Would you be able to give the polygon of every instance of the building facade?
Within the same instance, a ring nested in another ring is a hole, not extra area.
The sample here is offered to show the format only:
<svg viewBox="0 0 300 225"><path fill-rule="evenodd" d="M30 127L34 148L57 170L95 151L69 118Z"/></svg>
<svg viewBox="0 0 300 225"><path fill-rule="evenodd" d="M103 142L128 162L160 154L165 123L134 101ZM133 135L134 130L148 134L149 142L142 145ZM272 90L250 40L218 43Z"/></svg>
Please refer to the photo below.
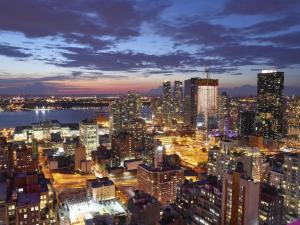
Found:
<svg viewBox="0 0 300 225"><path fill-rule="evenodd" d="M257 91L257 126L258 132L262 134L265 138L270 139L274 139L276 140L282 138L284 135L284 102L283 98L284 78L284 73L273 70L264 70L258 74Z"/></svg>

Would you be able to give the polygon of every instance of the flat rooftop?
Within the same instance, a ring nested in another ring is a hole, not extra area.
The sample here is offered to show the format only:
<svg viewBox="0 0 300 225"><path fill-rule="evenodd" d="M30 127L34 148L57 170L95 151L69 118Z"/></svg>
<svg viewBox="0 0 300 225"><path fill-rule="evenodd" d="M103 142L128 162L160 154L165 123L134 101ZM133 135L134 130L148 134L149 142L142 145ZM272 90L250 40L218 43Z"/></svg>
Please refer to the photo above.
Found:
<svg viewBox="0 0 300 225"><path fill-rule="evenodd" d="M77 222L82 222L85 220L93 218L96 215L125 215L126 213L125 209L122 206L117 200L106 201L101 203L93 201L94 200L85 200L87 201L76 202L78 201L68 202L67 205L69 210L68 211L69 221L70 219L71 224Z"/></svg>

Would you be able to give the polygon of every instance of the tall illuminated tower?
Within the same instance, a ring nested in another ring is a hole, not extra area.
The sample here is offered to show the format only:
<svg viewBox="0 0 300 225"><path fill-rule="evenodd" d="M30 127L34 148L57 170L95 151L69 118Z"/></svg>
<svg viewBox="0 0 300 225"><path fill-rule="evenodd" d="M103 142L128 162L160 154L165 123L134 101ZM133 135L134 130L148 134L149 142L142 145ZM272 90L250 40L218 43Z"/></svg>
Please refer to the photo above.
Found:
<svg viewBox="0 0 300 225"><path fill-rule="evenodd" d="M210 129L214 129L217 128L217 120L218 110L217 106L218 88L218 80L216 79L211 79L208 74L206 79L200 79L198 82L198 89L197 114L199 118L200 116L200 121L202 118L202 122L204 122L202 126L206 127L207 131Z"/></svg>
<svg viewBox="0 0 300 225"><path fill-rule="evenodd" d="M127 109L127 121L130 121L135 119L141 117L141 97L139 93L135 91L129 91L127 97L126 101L127 105L126 107Z"/></svg>
<svg viewBox="0 0 300 225"><path fill-rule="evenodd" d="M173 100L173 109L174 117L175 117L177 121L182 121L183 111L183 83L180 81L175 81L174 83Z"/></svg>
<svg viewBox="0 0 300 225"><path fill-rule="evenodd" d="M229 97L226 92L223 92L218 98L218 127L221 134L226 134L227 132L230 128L230 101Z"/></svg>
<svg viewBox="0 0 300 225"><path fill-rule="evenodd" d="M283 115L284 111L283 97L284 79L284 72L278 72L275 70L262 70L262 72L258 74L257 93L257 128L258 132L262 134L265 138L270 139L278 140L283 136L284 126L284 119Z"/></svg>
<svg viewBox="0 0 300 225"><path fill-rule="evenodd" d="M189 79L184 81L184 121L185 125L189 125L194 128L196 127L197 115L197 104L198 94L197 96L198 90L198 80L201 78L191 78Z"/></svg>
<svg viewBox="0 0 300 225"><path fill-rule="evenodd" d="M96 151L99 145L98 125L94 120L84 120L79 123L79 132L80 142L86 149L86 153L87 159L90 159L91 157L91 153L92 151Z"/></svg>
<svg viewBox="0 0 300 225"><path fill-rule="evenodd" d="M167 82L163 82L163 118L165 123L170 123L171 121L172 103L171 83L170 81L165 81Z"/></svg>

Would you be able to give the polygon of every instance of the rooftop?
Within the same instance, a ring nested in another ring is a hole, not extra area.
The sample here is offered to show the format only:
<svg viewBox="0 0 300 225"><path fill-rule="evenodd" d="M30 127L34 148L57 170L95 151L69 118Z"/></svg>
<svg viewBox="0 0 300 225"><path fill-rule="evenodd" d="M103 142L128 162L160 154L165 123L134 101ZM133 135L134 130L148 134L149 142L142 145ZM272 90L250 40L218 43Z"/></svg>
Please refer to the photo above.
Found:
<svg viewBox="0 0 300 225"><path fill-rule="evenodd" d="M40 200L40 193L21 193L18 195L17 202L17 206L20 207L27 206L25 205L39 204Z"/></svg>
<svg viewBox="0 0 300 225"><path fill-rule="evenodd" d="M88 180L89 183L90 181L92 188L96 188L104 186L109 186L114 185L113 181L111 179L110 181L108 177L103 177L105 178L99 178L92 180Z"/></svg>

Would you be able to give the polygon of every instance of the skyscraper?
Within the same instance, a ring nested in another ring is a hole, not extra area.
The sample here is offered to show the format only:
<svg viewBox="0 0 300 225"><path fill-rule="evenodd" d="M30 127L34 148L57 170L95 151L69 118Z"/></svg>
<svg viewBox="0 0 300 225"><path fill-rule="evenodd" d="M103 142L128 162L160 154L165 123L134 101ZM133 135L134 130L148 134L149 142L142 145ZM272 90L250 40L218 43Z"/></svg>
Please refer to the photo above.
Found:
<svg viewBox="0 0 300 225"><path fill-rule="evenodd" d="M196 127L197 117L197 108L198 94L197 96L198 90L198 82L199 78L191 78L187 80L185 80L184 85L184 121L185 125L189 125L195 128Z"/></svg>
<svg viewBox="0 0 300 225"><path fill-rule="evenodd" d="M240 135L242 136L246 136L251 135L255 133L255 113L250 111L244 111L246 112L241 112L240 116L239 131Z"/></svg>
<svg viewBox="0 0 300 225"><path fill-rule="evenodd" d="M217 127L217 120L218 110L217 106L218 86L218 80L216 79L212 79L209 78L205 79L200 79L198 82L198 88L197 109L197 115L199 123L199 126L204 126L207 130L212 129L216 129Z"/></svg>
<svg viewBox="0 0 300 225"><path fill-rule="evenodd" d="M110 133L113 134L117 134L121 132L124 126L124 106L123 101L119 99L120 100L117 100L110 105Z"/></svg>
<svg viewBox="0 0 300 225"><path fill-rule="evenodd" d="M257 93L257 126L258 132L262 134L265 138L277 140L281 138L285 134L283 133L284 127L284 120L283 115L284 109L283 99L284 77L284 72L278 72L275 70L262 70L262 72L258 74Z"/></svg>
<svg viewBox="0 0 300 225"><path fill-rule="evenodd" d="M229 105L230 105L229 101L229 97L226 92L224 92L219 96L218 101L218 127L221 134L226 134L230 127L230 110Z"/></svg>
<svg viewBox="0 0 300 225"><path fill-rule="evenodd" d="M173 109L174 119L175 117L177 121L182 121L183 119L183 83L180 81L176 81L174 82L173 99Z"/></svg>
<svg viewBox="0 0 300 225"><path fill-rule="evenodd" d="M90 159L91 157L91 153L92 151L96 151L99 145L98 125L95 121L91 120L84 120L80 122L79 127L79 131L80 143L85 146L86 150L87 159Z"/></svg>
<svg viewBox="0 0 300 225"><path fill-rule="evenodd" d="M177 190L177 186L182 184L184 179L183 171L180 167L176 167L162 166L158 168L149 165L143 164L139 164L137 171L138 185L138 189L143 191L151 195L163 204L168 204L174 202L176 198Z"/></svg>
<svg viewBox="0 0 300 225"><path fill-rule="evenodd" d="M141 97L139 93L135 91L129 91L127 97L126 103L128 104L126 105L127 111L127 121L130 121L137 118L141 117Z"/></svg>
<svg viewBox="0 0 300 225"><path fill-rule="evenodd" d="M169 81L165 81L167 82L163 82L163 119L166 124L170 123L172 118L171 119L172 107L172 99L171 86L171 82Z"/></svg>
<svg viewBox="0 0 300 225"><path fill-rule="evenodd" d="M258 225L259 207L259 202L260 184L256 183L244 176L242 171L238 171L231 174L229 173L223 175L222 200L222 210L221 225L237 225L241 224L246 225Z"/></svg>
<svg viewBox="0 0 300 225"><path fill-rule="evenodd" d="M291 222L296 219L300 217L300 162L300 154L294 153L296 154L287 154L284 156L283 173L283 185L284 201L284 205L286 209L286 222Z"/></svg>
<svg viewBox="0 0 300 225"><path fill-rule="evenodd" d="M291 99L289 99L287 113L287 135L289 143L290 143L295 146L296 143L298 147L300 144L300 99L299 97L295 97Z"/></svg>

